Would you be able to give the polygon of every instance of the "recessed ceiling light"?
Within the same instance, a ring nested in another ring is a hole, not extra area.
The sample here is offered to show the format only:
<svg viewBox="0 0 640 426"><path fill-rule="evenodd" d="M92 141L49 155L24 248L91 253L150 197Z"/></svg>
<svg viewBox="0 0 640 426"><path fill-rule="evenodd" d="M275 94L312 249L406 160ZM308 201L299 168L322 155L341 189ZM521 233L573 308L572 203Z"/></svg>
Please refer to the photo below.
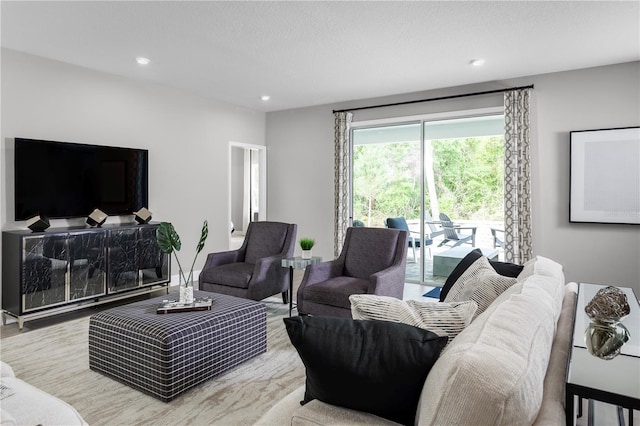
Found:
<svg viewBox="0 0 640 426"><path fill-rule="evenodd" d="M150 59L145 57L137 57L136 60L137 63L141 65L147 65L150 63Z"/></svg>
<svg viewBox="0 0 640 426"><path fill-rule="evenodd" d="M470 65L475 67L479 67L485 64L485 60L481 59L472 59L469 63Z"/></svg>
<svg viewBox="0 0 640 426"><path fill-rule="evenodd" d="M262 101L266 101L270 100L270 96L268 95L262 95L261 98Z"/></svg>

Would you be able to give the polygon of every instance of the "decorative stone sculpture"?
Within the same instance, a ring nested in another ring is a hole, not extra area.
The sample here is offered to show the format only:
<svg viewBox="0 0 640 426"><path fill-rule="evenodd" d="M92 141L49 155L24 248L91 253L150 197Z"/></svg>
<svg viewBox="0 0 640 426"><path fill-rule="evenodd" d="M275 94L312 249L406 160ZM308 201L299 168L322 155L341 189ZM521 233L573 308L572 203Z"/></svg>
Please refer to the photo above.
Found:
<svg viewBox="0 0 640 426"><path fill-rule="evenodd" d="M630 308L628 303L626 294L616 287L608 286L598 291L591 301L585 307L585 312L593 322L618 322L624 317L630 313Z"/></svg>
<svg viewBox="0 0 640 426"><path fill-rule="evenodd" d="M585 342L589 353L599 358L607 360L615 358L621 351L622 346L629 340L629 332L627 328L619 322L621 319L630 313L630 308L628 303L626 294L616 287L608 286L598 291L591 301L585 307L585 311L589 318L593 321L585 331Z"/></svg>

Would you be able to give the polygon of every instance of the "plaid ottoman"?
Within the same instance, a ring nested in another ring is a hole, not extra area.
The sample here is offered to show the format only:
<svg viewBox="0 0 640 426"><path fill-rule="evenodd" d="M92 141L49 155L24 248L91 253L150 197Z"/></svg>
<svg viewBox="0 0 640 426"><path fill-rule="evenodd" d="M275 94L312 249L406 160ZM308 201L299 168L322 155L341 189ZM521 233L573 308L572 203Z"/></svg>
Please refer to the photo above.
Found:
<svg viewBox="0 0 640 426"><path fill-rule="evenodd" d="M89 333L89 365L92 370L97 371L166 402L171 400L190 388L266 351L266 308L262 303L220 294L194 291L194 297L211 297L213 301L212 310L179 313L157 314L155 309L168 296L163 296L114 308L95 314L90 318Z"/></svg>

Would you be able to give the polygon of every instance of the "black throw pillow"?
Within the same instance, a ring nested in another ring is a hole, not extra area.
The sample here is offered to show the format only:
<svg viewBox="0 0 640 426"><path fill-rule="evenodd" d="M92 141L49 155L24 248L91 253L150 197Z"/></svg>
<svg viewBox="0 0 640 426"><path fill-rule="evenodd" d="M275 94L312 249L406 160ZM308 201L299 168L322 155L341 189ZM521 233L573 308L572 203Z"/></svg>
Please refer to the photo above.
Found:
<svg viewBox="0 0 640 426"><path fill-rule="evenodd" d="M447 337L439 337L435 333L401 323L373 320L355 320L343 318L312 316L284 318L284 322L291 341L298 352L306 369L306 389L303 404L315 399L331 404L370 413L403 424L413 424L420 395L427 375L447 342Z"/></svg>
<svg viewBox="0 0 640 426"><path fill-rule="evenodd" d="M464 272L477 260L482 257L482 253L480 249L476 248L466 255L454 269L445 282L440 293L440 301L443 302L450 290ZM516 278L525 266L512 263L488 260L495 271L499 274L504 276Z"/></svg>

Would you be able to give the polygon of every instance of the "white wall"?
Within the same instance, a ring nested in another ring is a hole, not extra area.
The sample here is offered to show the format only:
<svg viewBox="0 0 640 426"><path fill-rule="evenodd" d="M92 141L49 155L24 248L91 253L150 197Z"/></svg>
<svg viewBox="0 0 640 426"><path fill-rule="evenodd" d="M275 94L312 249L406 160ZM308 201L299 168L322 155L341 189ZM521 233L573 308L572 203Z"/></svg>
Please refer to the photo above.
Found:
<svg viewBox="0 0 640 426"><path fill-rule="evenodd" d="M313 252L328 259L333 257L333 232L334 208L333 117L332 110L504 88L531 84L535 85L531 102L532 172L532 189L534 253L554 259L564 265L567 280L601 283L633 287L640 296L640 226L628 225L572 224L568 221L569 187L569 131L640 125L640 62L622 64L579 70L382 98L268 113L266 127L266 142L270 152L268 187L269 214L299 223L298 236L308 235L318 240ZM486 96L356 112L353 120L359 120L463 109L471 109L501 104L501 96Z"/></svg>
<svg viewBox="0 0 640 426"><path fill-rule="evenodd" d="M265 121L264 113L209 100L164 86L136 81L9 50L2 49L1 102L1 181L2 199L1 216L2 230L24 228L24 222L14 222L13 138L18 137L149 149L149 208L153 213L153 221L171 221L184 243L179 255L184 268L188 268L193 259L203 220L209 221L209 237L196 265L195 270L201 269L208 252L228 250L228 141L264 145ZM52 227L68 225L68 221L52 220ZM173 262L172 274L178 274L177 265Z"/></svg>

